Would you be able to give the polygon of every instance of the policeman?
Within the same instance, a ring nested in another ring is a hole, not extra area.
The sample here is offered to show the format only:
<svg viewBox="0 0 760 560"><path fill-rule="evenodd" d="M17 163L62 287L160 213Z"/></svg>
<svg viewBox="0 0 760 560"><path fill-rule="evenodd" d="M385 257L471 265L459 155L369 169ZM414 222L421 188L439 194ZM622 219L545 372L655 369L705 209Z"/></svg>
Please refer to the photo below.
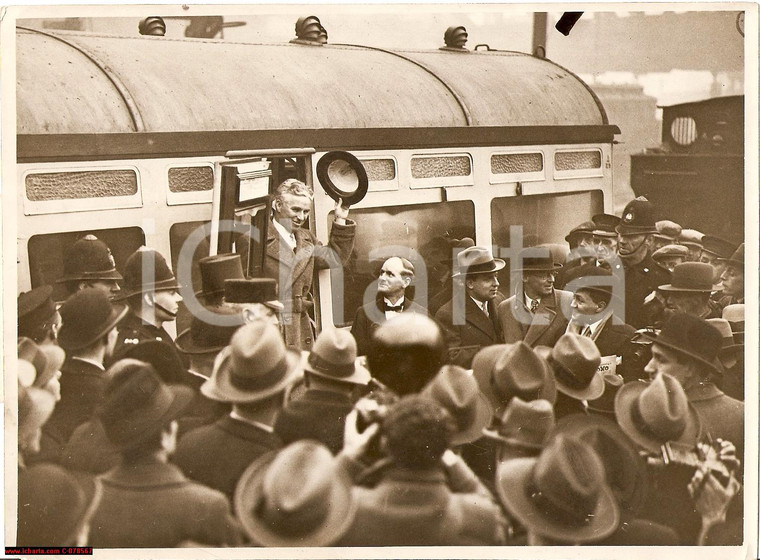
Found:
<svg viewBox="0 0 760 560"><path fill-rule="evenodd" d="M171 351L177 351L172 338L163 327L163 323L174 321L179 310L179 304L183 299L178 291L180 286L163 256L154 250L143 246L130 256L125 265L124 272L124 289L118 299L126 301L129 311L118 327L118 339L113 353L114 361L118 360L127 348L146 340L155 340L166 342Z"/></svg>
<svg viewBox="0 0 760 560"><path fill-rule="evenodd" d="M626 205L620 223L616 229L618 236L618 255L622 261L625 277L625 322L637 328L647 326L649 322L648 314L644 306L645 299L656 290L657 286L669 283L670 274L653 260L651 254L654 235L657 231L654 219L654 210L652 205L645 197L638 197Z"/></svg>
<svg viewBox="0 0 760 560"><path fill-rule="evenodd" d="M74 243L64 256L64 275L55 282L64 285L69 295L85 288L96 288L104 292L112 299L120 292L119 284L123 279L117 270L113 256L108 246L94 235L89 234Z"/></svg>

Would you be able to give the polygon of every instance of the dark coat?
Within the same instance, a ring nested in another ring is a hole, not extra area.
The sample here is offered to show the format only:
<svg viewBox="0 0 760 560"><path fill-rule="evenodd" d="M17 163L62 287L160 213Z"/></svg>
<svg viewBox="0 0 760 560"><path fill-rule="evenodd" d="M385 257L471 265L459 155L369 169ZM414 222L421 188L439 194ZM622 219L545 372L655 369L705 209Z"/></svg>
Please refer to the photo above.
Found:
<svg viewBox="0 0 760 560"><path fill-rule="evenodd" d="M372 337L379 326L386 321L384 312L382 310L383 299L381 295L375 301L366 304L358 308L351 329L351 333L357 342L358 356L367 355L370 349ZM427 316L427 312L424 308L405 296L403 304L403 313L407 312L423 314ZM376 322L369 317L368 313L371 313L371 307L374 307L380 322Z"/></svg>
<svg viewBox="0 0 760 560"><path fill-rule="evenodd" d="M644 373L635 371L634 365L636 360L634 356L636 348L630 341L636 331L631 325L625 324L615 324L611 316L595 334L594 341L602 357L614 355L622 357L622 364L616 368L616 372L624 378L625 382L632 381L637 379Z"/></svg>
<svg viewBox="0 0 760 560"><path fill-rule="evenodd" d="M707 383L702 385L693 386L686 390L686 394L690 402L696 409L701 419L703 431L709 432L713 439L720 438L731 442L736 446L738 459L743 460L744 442L744 403L726 395L713 384Z"/></svg>
<svg viewBox="0 0 760 560"><path fill-rule="evenodd" d="M92 418L91 420L79 426L73 433L63 450L60 461L61 465L70 470L99 474L106 472L119 464L121 460L120 452L110 443L100 422Z"/></svg>
<svg viewBox="0 0 760 560"><path fill-rule="evenodd" d="M625 315L624 319L626 323L638 329L653 324L652 312L644 303L645 298L655 290L658 286L670 283L670 273L665 269L661 267L648 255L638 264L624 267L625 289Z"/></svg>
<svg viewBox="0 0 760 560"><path fill-rule="evenodd" d="M453 319L453 299L442 306L435 315L435 319L442 328L446 344L449 350L449 362L469 369L476 353L484 347L499 343L501 338L496 310L503 299L500 293L495 298L487 303L490 316L486 316L469 295L465 295L465 325L455 325Z"/></svg>
<svg viewBox="0 0 760 560"><path fill-rule="evenodd" d="M319 441L326 445L333 454L337 454L343 447L343 437L345 426L345 418L352 409L353 405L349 397L345 395L328 391L309 389L298 399L289 402L285 408L280 411L276 419L274 427L275 432L285 445L301 439L310 439Z"/></svg>
<svg viewBox="0 0 760 560"><path fill-rule="evenodd" d="M171 548L187 541L201 543L212 547L241 544L241 528L232 515L230 505L226 497L221 493L186 479L176 466L158 462L146 462L140 464L116 467L101 477L102 487L102 498L91 520L89 545L98 548Z"/></svg>
<svg viewBox="0 0 760 560"><path fill-rule="evenodd" d="M438 545L461 546L504 545L505 533L505 522L499 507L492 501L479 494L455 494L447 487L445 474L441 469L417 472L393 468L374 489L354 487L354 496L357 506L353 524L336 546L434 546Z"/></svg>
<svg viewBox="0 0 760 560"><path fill-rule="evenodd" d="M640 519L624 513L621 517L621 521L617 530L610 536L600 541L596 541L592 544L599 546L676 546L680 543L678 535L673 529L646 519Z"/></svg>
<svg viewBox="0 0 760 560"><path fill-rule="evenodd" d="M166 343L167 351L174 352L180 357L173 340L167 331L162 327L157 327L153 325L144 323L142 319L136 315L130 310L117 326L117 339L112 356L107 365L111 364L118 360L131 348L142 342L150 340L155 340ZM164 380L168 382L173 382L170 380Z"/></svg>
<svg viewBox="0 0 760 560"><path fill-rule="evenodd" d="M197 428L185 434L179 441L172 460L190 478L224 493L231 499L240 476L253 460L270 451L279 449L282 445L278 437L256 426L226 416L213 424Z"/></svg>
<svg viewBox="0 0 760 560"><path fill-rule="evenodd" d="M525 304L522 290L518 292L499 305L497 312L502 334L502 340L507 343L513 343L523 341L532 348L539 345L553 347L555 343L566 330L571 315L570 310L570 304L572 300L572 292L554 289L551 296L542 298L537 310L532 316ZM531 318L531 324L520 321L520 317Z"/></svg>

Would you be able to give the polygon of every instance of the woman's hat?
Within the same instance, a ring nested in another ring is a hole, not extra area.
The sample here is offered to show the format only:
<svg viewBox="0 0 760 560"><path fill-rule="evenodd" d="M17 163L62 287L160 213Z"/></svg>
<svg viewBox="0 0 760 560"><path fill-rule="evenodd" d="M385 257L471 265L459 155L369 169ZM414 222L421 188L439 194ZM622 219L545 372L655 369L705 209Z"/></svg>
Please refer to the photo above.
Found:
<svg viewBox="0 0 760 560"><path fill-rule="evenodd" d="M457 265L452 276L456 277L468 275L487 273L492 273L503 269L506 265L505 261L501 259L495 259L490 249L486 247L473 246L463 250L457 254Z"/></svg>
<svg viewBox="0 0 760 560"><path fill-rule="evenodd" d="M626 205L623 211L620 223L616 228L617 233L621 235L632 235L653 234L657 233L657 229L654 218L654 206L644 197L637 197Z"/></svg>
<svg viewBox="0 0 760 560"><path fill-rule="evenodd" d="M456 425L456 431L451 440L451 445L460 445L472 442L483 436L483 430L493 421L493 410L487 398L480 392L477 382L465 369L455 365L445 365L420 393L437 402L450 413Z"/></svg>
<svg viewBox="0 0 760 560"><path fill-rule="evenodd" d="M553 348L539 346L535 348L535 352L549 363L552 367L557 390L577 400L595 399L600 397L604 391L604 381L597 371L601 360L601 356L595 343L591 338L573 333L565 333L558 339Z"/></svg>
<svg viewBox="0 0 760 560"><path fill-rule="evenodd" d="M482 349L475 355L472 365L474 377L481 391L491 404L495 415L500 415L514 396L526 401L545 399L552 403L556 400L556 388L554 378L547 362L521 340L519 343L493 345Z"/></svg>
<svg viewBox="0 0 760 560"><path fill-rule="evenodd" d="M352 483L345 471L336 467L336 462L329 450L322 444L309 440L299 440L279 451L273 451L258 458L246 469L238 481L233 500L236 514L246 532L256 545L272 547L297 546L307 547L328 546L339 540L348 529L353 521L356 505L352 497Z"/></svg>
<svg viewBox="0 0 760 560"><path fill-rule="evenodd" d="M66 351L76 351L87 347L112 330L127 313L127 307L114 307L105 293L97 288L86 288L75 293L64 302L59 311L62 319L62 325L58 334L58 343Z"/></svg>
<svg viewBox="0 0 760 560"><path fill-rule="evenodd" d="M127 260L124 266L124 279L122 289L118 296L118 300L122 300L137 294L165 290L177 290L181 287L163 256L154 249L143 246L135 251ZM147 271L148 275L144 276Z"/></svg>
<svg viewBox="0 0 760 560"><path fill-rule="evenodd" d="M520 458L500 463L497 468L496 488L507 511L531 532L563 543L581 543L601 540L613 533L618 527L620 514L617 502L605 479L604 465L595 451L587 444L566 435L559 435L546 447L538 458Z"/></svg>
<svg viewBox="0 0 760 560"><path fill-rule="evenodd" d="M357 361L357 347L355 339L349 332L340 329L326 328L317 337L304 366L305 371L317 376L331 380L361 385L367 385L371 378L369 371Z"/></svg>
<svg viewBox="0 0 760 560"><path fill-rule="evenodd" d="M722 344L720 334L703 319L681 312L674 312L666 321L657 337L644 333L643 337L650 340L655 344L669 348L698 361L721 374L722 368L717 358Z"/></svg>
<svg viewBox="0 0 760 560"><path fill-rule="evenodd" d="M685 262L675 266L673 270L670 283L658 286L658 290L665 292L684 292L709 293L720 289L720 285L713 285L714 269L710 264L697 262Z"/></svg>
<svg viewBox="0 0 760 560"><path fill-rule="evenodd" d="M109 368L110 379L104 391L103 400L97 411L97 415L110 442L119 450L129 449L138 445L147 440L181 415L193 399L194 393L189 387L178 385L166 385L161 379L152 365L133 359L123 359L118 361Z"/></svg>
<svg viewBox="0 0 760 560"><path fill-rule="evenodd" d="M19 360L24 360L30 363L34 366L35 374L32 384L36 387L43 388L52 380L60 369L65 359L65 351L58 346L53 344L47 344L37 345L33 340L23 337L18 339L17 347Z"/></svg>
<svg viewBox="0 0 760 560"><path fill-rule="evenodd" d="M502 442L507 445L499 447L513 447L524 450L537 452L544 448L555 425L555 417L552 403L542 398L527 402L515 396L507 406L496 428L483 430L483 436ZM497 461L501 461L504 457L497 456Z"/></svg>
<svg viewBox="0 0 760 560"><path fill-rule="evenodd" d="M282 392L303 374L301 356L300 352L287 349L277 328L267 320L258 319L239 328L232 337L230 344L221 351L215 361L211 377L201 387L201 392L210 399L223 402L238 403L247 403L261 401Z"/></svg>
<svg viewBox="0 0 760 560"><path fill-rule="evenodd" d="M650 384L640 381L633 381L625 384L618 392L615 399L615 412L618 423L627 436L640 446L650 451L659 452L662 445L670 441L696 445L701 433L701 423L697 412L689 401L679 381L667 374L658 374Z"/></svg>

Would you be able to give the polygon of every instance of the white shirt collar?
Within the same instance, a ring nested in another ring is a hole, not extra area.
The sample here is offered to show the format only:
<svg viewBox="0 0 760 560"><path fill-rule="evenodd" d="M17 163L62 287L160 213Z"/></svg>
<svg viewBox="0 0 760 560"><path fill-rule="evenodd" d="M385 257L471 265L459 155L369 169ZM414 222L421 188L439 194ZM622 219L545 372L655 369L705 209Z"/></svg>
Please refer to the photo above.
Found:
<svg viewBox="0 0 760 560"><path fill-rule="evenodd" d="M105 371L103 364L91 359L81 357L73 356L72 359L87 363L95 366L102 371Z"/></svg>
<svg viewBox="0 0 760 560"><path fill-rule="evenodd" d="M235 420L257 427L264 431L268 433L274 433L274 428L264 423L249 419L242 416L237 413L234 410L230 412L230 417Z"/></svg>
<svg viewBox="0 0 760 560"><path fill-rule="evenodd" d="M539 298L534 299L529 297L525 292L523 292L525 301L525 304L528 309L531 309L531 305L533 301L539 302L537 303L540 304L541 299Z"/></svg>
<svg viewBox="0 0 760 560"><path fill-rule="evenodd" d="M482 302L470 296L471 298L482 311L488 315L488 312L486 306L486 302Z"/></svg>
<svg viewBox="0 0 760 560"><path fill-rule="evenodd" d="M294 233L291 231L289 231L281 224L275 219L273 219L272 222L276 230L288 245L294 250L296 247L296 241Z"/></svg>

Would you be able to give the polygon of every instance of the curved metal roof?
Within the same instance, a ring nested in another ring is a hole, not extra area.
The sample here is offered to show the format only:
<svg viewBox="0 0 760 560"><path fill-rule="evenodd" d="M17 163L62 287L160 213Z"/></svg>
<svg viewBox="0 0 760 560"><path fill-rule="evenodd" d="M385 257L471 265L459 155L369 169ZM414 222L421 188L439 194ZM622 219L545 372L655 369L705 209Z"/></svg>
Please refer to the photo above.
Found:
<svg viewBox="0 0 760 560"><path fill-rule="evenodd" d="M551 62L520 53L502 52L391 51L348 45L259 44L157 37L116 37L93 34L24 30L17 30L17 130L19 134L43 134L270 130L488 126L595 125L608 124L603 108L588 87L573 74Z"/></svg>

